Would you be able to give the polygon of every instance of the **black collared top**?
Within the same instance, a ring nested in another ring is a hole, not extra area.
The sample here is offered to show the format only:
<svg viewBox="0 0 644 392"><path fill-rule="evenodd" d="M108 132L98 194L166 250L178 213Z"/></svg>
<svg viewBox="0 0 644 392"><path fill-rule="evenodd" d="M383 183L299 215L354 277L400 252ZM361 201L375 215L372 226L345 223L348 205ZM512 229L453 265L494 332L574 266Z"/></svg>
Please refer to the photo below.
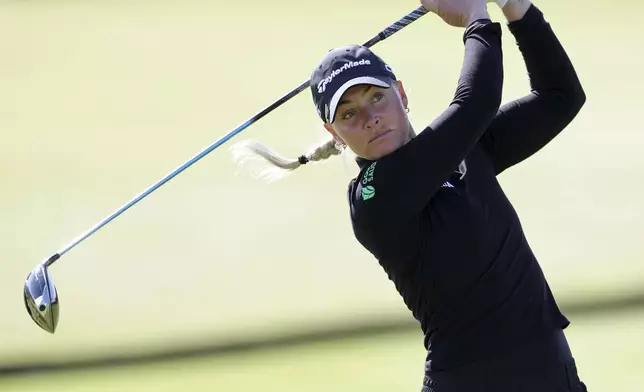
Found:
<svg viewBox="0 0 644 392"><path fill-rule="evenodd" d="M570 323L559 309L538 262L525 237L518 215L497 181L497 175L532 155L547 144L572 121L585 102L585 94L569 59L540 10L533 5L523 19L508 24L525 61L532 90L524 96L501 106L503 72L500 24L484 20L474 22L464 32L464 59L454 99L444 112L412 140L394 152L376 161L357 159L361 173L349 183L348 192L351 221L356 238L379 262L420 324L425 337L428 361L433 369L445 369L474 360L485 359L566 326Z"/></svg>

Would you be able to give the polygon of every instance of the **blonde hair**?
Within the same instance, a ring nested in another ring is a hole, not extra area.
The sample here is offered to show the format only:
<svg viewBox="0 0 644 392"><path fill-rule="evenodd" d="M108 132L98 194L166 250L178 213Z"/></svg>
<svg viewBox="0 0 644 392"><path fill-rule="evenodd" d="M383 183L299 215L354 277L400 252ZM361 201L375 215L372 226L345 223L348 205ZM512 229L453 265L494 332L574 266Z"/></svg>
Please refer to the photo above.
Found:
<svg viewBox="0 0 644 392"><path fill-rule="evenodd" d="M282 179L296 169L310 162L320 162L335 156L341 155L346 149L345 145L333 138L313 148L307 153L300 155L297 159L285 157L261 143L255 140L246 140L233 145L229 150L237 163L238 169L251 162L259 163L252 172L255 177L270 182Z"/></svg>

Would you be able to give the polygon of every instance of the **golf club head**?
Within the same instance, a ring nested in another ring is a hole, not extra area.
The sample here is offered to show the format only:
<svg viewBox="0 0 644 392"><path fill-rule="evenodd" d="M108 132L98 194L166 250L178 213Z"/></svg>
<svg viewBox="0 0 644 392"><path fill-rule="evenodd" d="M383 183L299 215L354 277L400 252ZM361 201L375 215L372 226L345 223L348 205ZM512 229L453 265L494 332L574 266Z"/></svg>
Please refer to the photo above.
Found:
<svg viewBox="0 0 644 392"><path fill-rule="evenodd" d="M35 323L47 332L54 333L57 326L59 315L59 302L56 288L46 265L43 263L35 267L27 277L24 286L24 300L27 311Z"/></svg>

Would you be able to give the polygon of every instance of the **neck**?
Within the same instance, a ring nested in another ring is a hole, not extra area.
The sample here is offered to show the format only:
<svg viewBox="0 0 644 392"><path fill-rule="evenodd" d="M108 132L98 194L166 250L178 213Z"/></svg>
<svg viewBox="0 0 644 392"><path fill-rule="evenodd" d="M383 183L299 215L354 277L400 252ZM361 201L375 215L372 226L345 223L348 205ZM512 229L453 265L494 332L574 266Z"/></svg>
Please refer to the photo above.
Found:
<svg viewBox="0 0 644 392"><path fill-rule="evenodd" d="M405 144L412 140L412 139L416 137L416 133L411 123L409 123L409 127L407 137L405 140Z"/></svg>

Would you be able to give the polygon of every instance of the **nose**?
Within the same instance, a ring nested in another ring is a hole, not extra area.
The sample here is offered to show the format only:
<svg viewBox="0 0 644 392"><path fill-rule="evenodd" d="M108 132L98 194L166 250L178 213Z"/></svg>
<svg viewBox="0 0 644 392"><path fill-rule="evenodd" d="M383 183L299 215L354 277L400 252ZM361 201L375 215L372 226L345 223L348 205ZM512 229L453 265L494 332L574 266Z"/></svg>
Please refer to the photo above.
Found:
<svg viewBox="0 0 644 392"><path fill-rule="evenodd" d="M380 117L371 113L368 113L366 119L365 126L367 129L371 129L376 128L380 121Z"/></svg>

